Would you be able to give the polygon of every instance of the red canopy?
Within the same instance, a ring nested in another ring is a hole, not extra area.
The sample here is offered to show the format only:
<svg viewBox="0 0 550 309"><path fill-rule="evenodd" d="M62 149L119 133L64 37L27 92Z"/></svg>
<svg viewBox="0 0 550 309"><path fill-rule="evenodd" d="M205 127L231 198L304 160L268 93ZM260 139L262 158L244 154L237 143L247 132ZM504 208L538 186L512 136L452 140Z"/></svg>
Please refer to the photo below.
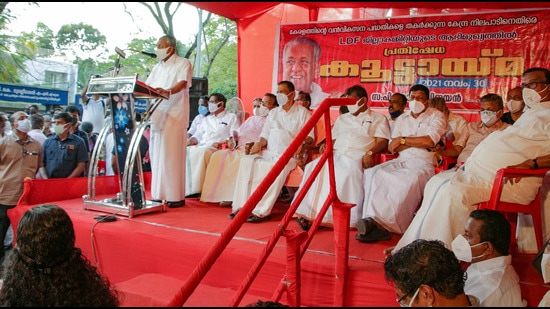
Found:
<svg viewBox="0 0 550 309"><path fill-rule="evenodd" d="M390 8L392 17L399 16L451 13L479 12L522 9L529 8L550 8L550 2L452 2L445 1L435 2L342 2L193 2L185 3L227 18L237 22L238 40L238 96L243 100L246 110L251 111L253 98L262 96L267 92L273 92L276 88L273 78L274 74L275 41L277 34L277 25L281 23L299 23L321 21L352 19L383 18L388 16Z"/></svg>

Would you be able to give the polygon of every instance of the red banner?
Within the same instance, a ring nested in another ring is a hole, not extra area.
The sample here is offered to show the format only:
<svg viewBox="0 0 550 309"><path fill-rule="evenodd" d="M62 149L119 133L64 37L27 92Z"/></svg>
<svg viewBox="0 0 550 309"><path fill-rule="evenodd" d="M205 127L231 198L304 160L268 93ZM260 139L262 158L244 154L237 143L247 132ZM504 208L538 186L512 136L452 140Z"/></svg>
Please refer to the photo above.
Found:
<svg viewBox="0 0 550 309"><path fill-rule="evenodd" d="M370 106L379 107L386 106L391 94L398 92L408 95L409 88L415 84L423 84L430 89L430 97L440 96L445 98L450 109L465 112L479 109L479 98L488 93L498 93L506 102L506 95L509 89L520 85L523 71L532 67L550 68L549 48L550 44L550 10L535 10L507 11L487 13L438 15L367 20L324 22L301 24L279 24L278 52L276 56L275 75L276 82L286 79L293 81L297 89L308 92L307 79L308 72L299 72L311 70L313 81L325 93L333 97L338 96L352 85L359 84L366 88L369 94ZM306 37L315 40L320 46L320 55L317 65L302 55L291 59L283 59L283 51L286 43L298 37ZM312 102L312 108L320 103Z"/></svg>

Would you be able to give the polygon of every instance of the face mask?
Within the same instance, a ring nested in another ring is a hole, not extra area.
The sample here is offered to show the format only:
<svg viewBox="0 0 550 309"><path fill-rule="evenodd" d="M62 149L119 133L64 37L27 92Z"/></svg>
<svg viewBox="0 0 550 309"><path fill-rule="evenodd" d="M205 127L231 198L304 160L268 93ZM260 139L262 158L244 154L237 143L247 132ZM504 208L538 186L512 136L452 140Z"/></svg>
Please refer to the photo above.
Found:
<svg viewBox="0 0 550 309"><path fill-rule="evenodd" d="M63 124L59 125L54 125L53 127L53 131L58 135L60 135L64 133L65 131L65 125Z"/></svg>
<svg viewBox="0 0 550 309"><path fill-rule="evenodd" d="M498 120L497 115L496 117L497 112L491 111L482 111L481 114L481 119L485 126L490 127L495 124Z"/></svg>
<svg viewBox="0 0 550 309"><path fill-rule="evenodd" d="M277 101L279 105L280 106L284 106L288 101L288 96L286 94L282 93L278 93L276 94L277 98Z"/></svg>
<svg viewBox="0 0 550 309"><path fill-rule="evenodd" d="M422 102L414 100L409 102L409 109L415 114L419 114L423 112L425 108L425 106Z"/></svg>
<svg viewBox="0 0 550 309"><path fill-rule="evenodd" d="M160 61L164 60L168 55L168 51L169 47L162 49L157 49L156 48L155 53L157 57Z"/></svg>
<svg viewBox="0 0 550 309"><path fill-rule="evenodd" d="M524 88L522 91L522 95L524 100L524 102L529 108L533 108L533 107L541 102L542 98L539 94L544 91L548 86L539 92L533 89L528 88Z"/></svg>
<svg viewBox="0 0 550 309"><path fill-rule="evenodd" d="M392 119L394 119L400 116L403 113L400 111L396 111L389 113L389 114Z"/></svg>
<svg viewBox="0 0 550 309"><path fill-rule="evenodd" d="M220 108L219 103L219 102L217 103L209 103L209 105L208 109L210 113L214 113Z"/></svg>
<svg viewBox="0 0 550 309"><path fill-rule="evenodd" d="M347 106L350 113L353 114L357 112L362 106L359 105L359 103L361 100L360 98L359 101L358 99L354 105L349 105Z"/></svg>
<svg viewBox="0 0 550 309"><path fill-rule="evenodd" d="M478 258L483 256L483 254L475 257L472 257L472 253L471 249L484 243L486 242L484 242L471 246L470 245L466 239L462 234L460 234L452 241L451 245L453 253L454 253L458 260L466 262L471 262L473 258Z"/></svg>
<svg viewBox="0 0 550 309"><path fill-rule="evenodd" d="M16 123L18 124L17 130L21 132L26 133L30 131L31 129L31 124L29 120L27 119L22 119L24 120L20 120Z"/></svg>
<svg viewBox="0 0 550 309"><path fill-rule="evenodd" d="M518 112L519 112L522 107L523 101L514 100L510 100L506 102L506 104L509 110L512 114Z"/></svg>
<svg viewBox="0 0 550 309"><path fill-rule="evenodd" d="M264 105L260 105L259 107L254 109L254 115L263 117L267 116L270 110L265 106Z"/></svg>
<svg viewBox="0 0 550 309"><path fill-rule="evenodd" d="M199 115L200 114L204 116L206 116L208 112L208 108L206 106L200 105L198 108Z"/></svg>

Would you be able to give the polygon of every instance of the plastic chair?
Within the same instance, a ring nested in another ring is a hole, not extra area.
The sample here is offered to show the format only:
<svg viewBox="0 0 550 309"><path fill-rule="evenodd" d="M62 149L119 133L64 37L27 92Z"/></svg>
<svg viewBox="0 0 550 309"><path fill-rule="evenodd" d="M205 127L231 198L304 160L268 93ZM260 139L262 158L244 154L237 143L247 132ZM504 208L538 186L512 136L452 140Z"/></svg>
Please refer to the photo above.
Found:
<svg viewBox="0 0 550 309"><path fill-rule="evenodd" d="M543 247L543 224L540 187L535 198L531 203L526 205L501 201L500 199L502 191L506 178L527 177L539 177L543 178L550 168L543 168L531 170L527 169L507 168L503 168L498 170L496 174L490 199L488 201L478 204L478 209L483 209L485 208L495 210L503 213L510 222L512 227L511 234L512 243L515 245L516 239L515 240L516 231L517 213L521 213L528 214L532 216L536 239L538 250ZM514 245L512 248L516 248Z"/></svg>

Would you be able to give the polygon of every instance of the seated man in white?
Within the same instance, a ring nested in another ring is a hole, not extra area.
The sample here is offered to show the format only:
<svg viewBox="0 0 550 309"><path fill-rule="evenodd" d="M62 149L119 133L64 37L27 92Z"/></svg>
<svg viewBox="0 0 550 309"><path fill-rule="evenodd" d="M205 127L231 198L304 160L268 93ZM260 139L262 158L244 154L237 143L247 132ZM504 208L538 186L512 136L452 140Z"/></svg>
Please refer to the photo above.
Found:
<svg viewBox="0 0 550 309"><path fill-rule="evenodd" d="M236 114L225 112L226 97L222 94L218 93L212 93L209 99L209 109L210 115L204 119L194 135L188 141L186 160L186 196L200 194L204 180L206 169L212 153L221 148L223 143L238 130L239 126Z"/></svg>
<svg viewBox="0 0 550 309"><path fill-rule="evenodd" d="M211 157L207 167L200 200L202 202L220 202L220 206L225 207L231 206L240 160L250 150L251 144L258 140L270 110L278 106L275 94L270 93L266 93L260 102L254 101L253 116L249 117L239 128L235 137L235 141L231 136L228 142L228 149L216 151Z"/></svg>
<svg viewBox="0 0 550 309"><path fill-rule="evenodd" d="M409 227L398 243L393 252L417 239L439 239L449 246L454 238L461 233L470 212L475 209L480 202L489 201L496 173L499 169L507 167L531 168L550 167L550 71L543 68L534 68L526 70L523 74L523 95L526 105L531 107L512 125L503 130L491 132L473 151L462 167L455 172L432 193L426 192L425 203L421 206ZM528 204L534 199L542 181L535 177L529 177L512 184L508 183L503 187L501 200L521 204ZM519 225L518 247L529 248L520 241L522 229ZM534 241L528 237L525 242Z"/></svg>
<svg viewBox="0 0 550 309"><path fill-rule="evenodd" d="M429 179L435 174L435 168L433 162L433 153L428 150L436 145L447 130L447 122L443 113L436 109L428 106L429 91L427 87L417 84L410 88L409 111L398 117L393 129L388 149L392 153L399 152L399 157L365 170L363 179L365 192L364 202L362 206L362 219L357 221L358 233L356 239L362 242L372 242L390 239L389 232L403 234L412 220L414 213L420 204L424 188Z"/></svg>
<svg viewBox="0 0 550 309"><path fill-rule="evenodd" d="M446 145L446 148L450 148L447 146L450 142L452 144L455 140L459 138L468 123L468 121L462 116L454 113L448 109L445 99L441 97L435 97L430 100L429 106L437 109L444 113L446 117L448 124L448 130L442 140L443 144Z"/></svg>
<svg viewBox="0 0 550 309"><path fill-rule="evenodd" d="M463 234L459 234L452 243L452 249L458 259L467 263L471 263L466 270L467 276L464 288L465 293L476 296L479 300L481 307L525 307L527 302L522 299L518 276L512 264L512 257L509 252L511 237L511 230L510 223L500 212L486 209L472 211L466 223Z"/></svg>
<svg viewBox="0 0 550 309"><path fill-rule="evenodd" d="M278 160L305 125L312 115L305 107L294 103L295 91L293 83L288 81L280 81L277 87L277 100L280 106L270 111L259 138L251 148L250 153L241 159L233 197L232 212L228 218L233 219L237 212L241 209L258 186L262 182ZM271 211L288 175L296 166L296 158L291 158L258 203L246 221L256 223L271 219ZM314 141L314 133L312 129L303 143L310 146Z"/></svg>
<svg viewBox="0 0 550 309"><path fill-rule="evenodd" d="M362 182L363 170L374 165L373 154L386 152L390 133L389 123L383 114L373 111L367 106L368 98L367 91L359 84L346 89L346 96L356 99L357 103L348 107L349 113L342 114L337 119L332 130L334 157L333 155L337 197L341 202L356 204L351 210L350 219L350 225L354 227L356 222L361 216L361 205L363 201L364 193ZM313 220L317 217L330 191L328 163L325 163L319 174L312 184L296 211L297 222L303 230L309 230ZM298 192L304 189L303 186L320 159L315 159L306 165L303 177ZM322 226L333 227L332 207L329 207L322 221Z"/></svg>

